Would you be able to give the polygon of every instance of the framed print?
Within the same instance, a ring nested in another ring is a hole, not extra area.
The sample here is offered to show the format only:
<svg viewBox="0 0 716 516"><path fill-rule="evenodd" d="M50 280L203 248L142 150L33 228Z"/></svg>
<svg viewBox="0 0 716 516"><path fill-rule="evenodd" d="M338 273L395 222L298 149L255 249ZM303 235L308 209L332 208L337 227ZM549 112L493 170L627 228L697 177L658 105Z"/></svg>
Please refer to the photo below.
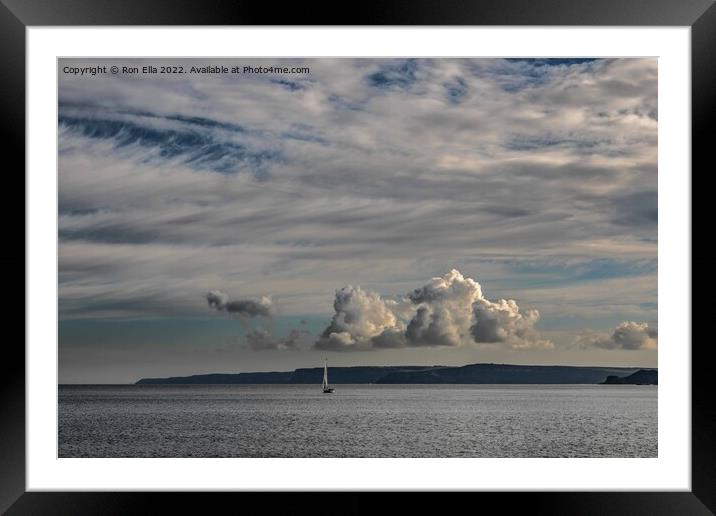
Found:
<svg viewBox="0 0 716 516"><path fill-rule="evenodd" d="M711 2L610 5L553 2L531 5L370 5L348 20L291 7L278 13L254 6L127 3L120 13L110 4L3 2L4 135L26 173L26 337L5 362L2 505L11 515L32 512L130 512L166 501L167 491L221 491L238 498L254 491L349 491L355 512L371 501L357 491L522 492L516 502L545 513L635 512L707 514L714 510L714 410L709 400L704 346L691 337L692 167L701 167L712 108L716 11ZM291 510L300 498L274 497L274 511Z"/></svg>

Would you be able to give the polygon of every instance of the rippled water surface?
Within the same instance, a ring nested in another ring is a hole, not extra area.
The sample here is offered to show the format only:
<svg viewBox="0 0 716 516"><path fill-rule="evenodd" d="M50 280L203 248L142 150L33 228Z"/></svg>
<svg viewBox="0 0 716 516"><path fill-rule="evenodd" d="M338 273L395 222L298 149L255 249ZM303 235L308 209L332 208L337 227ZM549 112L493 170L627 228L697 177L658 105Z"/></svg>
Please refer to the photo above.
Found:
<svg viewBox="0 0 716 516"><path fill-rule="evenodd" d="M133 386L59 386L59 457L657 457L657 388L653 386L531 385L337 385L335 394L325 396L316 385L259 385Z"/></svg>

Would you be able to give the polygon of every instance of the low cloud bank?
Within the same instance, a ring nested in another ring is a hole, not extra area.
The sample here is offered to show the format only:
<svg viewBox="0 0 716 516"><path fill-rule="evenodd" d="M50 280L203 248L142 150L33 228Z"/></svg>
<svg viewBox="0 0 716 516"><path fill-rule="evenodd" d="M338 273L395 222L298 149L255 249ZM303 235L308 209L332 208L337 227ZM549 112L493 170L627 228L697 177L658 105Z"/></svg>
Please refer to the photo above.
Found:
<svg viewBox="0 0 716 516"><path fill-rule="evenodd" d="M264 328L256 328L246 334L246 341L249 348L255 351L268 350L293 350L298 349L298 343L302 334L307 333L305 330L292 329L287 336L283 338L274 338L268 330Z"/></svg>
<svg viewBox="0 0 716 516"><path fill-rule="evenodd" d="M220 290L212 290L205 295L209 307L215 310L237 315L247 324L247 331L245 338L246 346L254 351L271 350L293 350L298 349L298 345L302 336L309 333L304 329L291 329L285 337L274 337L269 329L262 326L256 326L251 320L258 318L272 319L277 313L271 298L264 296L258 299L245 299L231 300L227 294ZM301 320L301 325L305 325L306 321Z"/></svg>
<svg viewBox="0 0 716 516"><path fill-rule="evenodd" d="M651 327L645 322L639 323L630 321L626 321L619 324L611 334L586 331L578 336L577 343L581 348L590 348L630 350L657 349L658 343L658 332L657 328Z"/></svg>

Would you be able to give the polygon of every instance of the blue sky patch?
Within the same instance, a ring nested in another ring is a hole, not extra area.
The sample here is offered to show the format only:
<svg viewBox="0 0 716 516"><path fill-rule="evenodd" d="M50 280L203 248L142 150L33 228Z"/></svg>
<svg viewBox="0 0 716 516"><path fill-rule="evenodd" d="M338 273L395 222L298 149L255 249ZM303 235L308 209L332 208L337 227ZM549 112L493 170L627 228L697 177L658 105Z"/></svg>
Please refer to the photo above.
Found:
<svg viewBox="0 0 716 516"><path fill-rule="evenodd" d="M515 62L522 62L536 66L560 66L564 65L568 66L589 63L596 61L598 58L507 58L506 61Z"/></svg>
<svg viewBox="0 0 716 516"><path fill-rule="evenodd" d="M290 91L297 91L305 89L305 85L299 82L291 81L284 79L273 79L269 82L278 85Z"/></svg>
<svg viewBox="0 0 716 516"><path fill-rule="evenodd" d="M448 99L451 103L455 104L459 104L465 98L468 93L469 88L465 79L457 76L454 80L445 84L446 91Z"/></svg>
<svg viewBox="0 0 716 516"><path fill-rule="evenodd" d="M416 73L420 66L418 59L409 59L397 64L391 64L383 67L378 71L371 74L367 77L368 82L372 87L387 89L395 88L400 89L409 89L417 80Z"/></svg>
<svg viewBox="0 0 716 516"><path fill-rule="evenodd" d="M188 129L184 130L154 128L129 121L61 115L59 117L59 124L86 138L104 140L111 140L118 149L134 145L148 149L157 149L159 157L166 159L179 159L185 164L194 168L211 170L224 173L233 173L245 168L254 169L263 175L265 171L261 169L270 162L283 160L281 153L275 150L257 150L240 143L218 139L214 132ZM175 116L167 119L179 120L204 127L218 127L218 123L213 126L208 119ZM146 160L151 161L152 157L147 155Z"/></svg>

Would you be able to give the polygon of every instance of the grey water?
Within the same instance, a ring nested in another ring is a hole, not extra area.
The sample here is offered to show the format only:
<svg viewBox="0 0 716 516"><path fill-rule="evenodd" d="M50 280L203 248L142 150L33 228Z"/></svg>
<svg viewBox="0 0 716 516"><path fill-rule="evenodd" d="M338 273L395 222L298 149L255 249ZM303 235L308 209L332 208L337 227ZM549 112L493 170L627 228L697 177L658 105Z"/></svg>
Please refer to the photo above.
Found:
<svg viewBox="0 0 716 516"><path fill-rule="evenodd" d="M172 385L78 386L60 385L59 390L58 421L58 457L498 457L657 457L657 386L626 385L337 385L335 394L323 394L317 385Z"/></svg>

